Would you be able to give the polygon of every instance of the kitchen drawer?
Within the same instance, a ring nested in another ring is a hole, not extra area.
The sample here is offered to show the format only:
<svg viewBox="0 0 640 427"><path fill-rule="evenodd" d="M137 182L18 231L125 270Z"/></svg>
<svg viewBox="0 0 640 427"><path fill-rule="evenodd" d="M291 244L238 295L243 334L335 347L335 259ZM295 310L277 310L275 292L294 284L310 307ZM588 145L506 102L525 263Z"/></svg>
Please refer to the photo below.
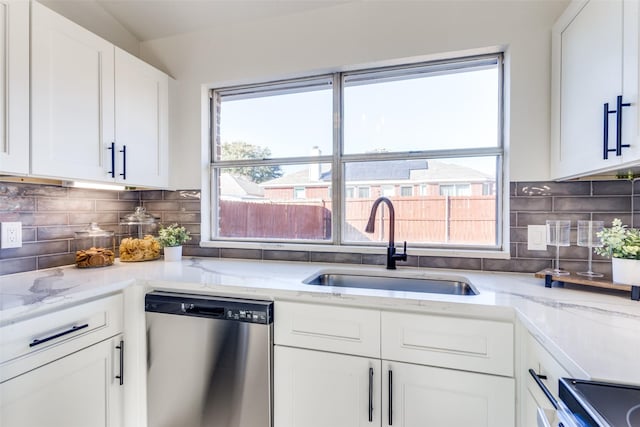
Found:
<svg viewBox="0 0 640 427"><path fill-rule="evenodd" d="M558 395L558 380L562 377L572 377L541 344L537 341L533 335L528 333L526 336L525 370L524 374L527 376L527 387L538 392L539 388L527 370L532 369L539 375L546 376L546 379L541 379L543 383L557 399Z"/></svg>
<svg viewBox="0 0 640 427"><path fill-rule="evenodd" d="M113 336L123 331L123 295L118 294L26 320L5 326L0 329L0 383L25 372Z"/></svg>
<svg viewBox="0 0 640 427"><path fill-rule="evenodd" d="M388 312L382 312L381 324L382 342L382 358L389 360L509 376L514 376L514 327L511 323L474 319L464 319L442 316Z"/></svg>
<svg viewBox="0 0 640 427"><path fill-rule="evenodd" d="M357 308L287 302L275 302L274 317L274 344L296 347L379 358L380 354L380 314L378 310L373 310Z"/></svg>

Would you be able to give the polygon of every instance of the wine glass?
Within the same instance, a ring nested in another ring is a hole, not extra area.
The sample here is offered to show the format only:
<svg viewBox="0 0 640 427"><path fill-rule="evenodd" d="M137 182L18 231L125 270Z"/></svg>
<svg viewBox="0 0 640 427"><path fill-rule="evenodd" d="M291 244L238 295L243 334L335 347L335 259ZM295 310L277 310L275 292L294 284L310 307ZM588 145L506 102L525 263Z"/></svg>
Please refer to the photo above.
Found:
<svg viewBox="0 0 640 427"><path fill-rule="evenodd" d="M596 235L603 230L604 225L604 221L598 221L578 220L578 233L577 242L578 246L587 247L589 248L588 263L588 270L585 272L578 272L579 275L590 277L603 277L603 274L594 272L592 270L592 255L594 247L602 247L602 240Z"/></svg>
<svg viewBox="0 0 640 427"><path fill-rule="evenodd" d="M559 246L570 246L570 232L571 220L546 220L547 233L547 245L552 245L556 246L556 254L555 267L550 271L554 275L561 276L571 274L568 272L560 269L559 264Z"/></svg>

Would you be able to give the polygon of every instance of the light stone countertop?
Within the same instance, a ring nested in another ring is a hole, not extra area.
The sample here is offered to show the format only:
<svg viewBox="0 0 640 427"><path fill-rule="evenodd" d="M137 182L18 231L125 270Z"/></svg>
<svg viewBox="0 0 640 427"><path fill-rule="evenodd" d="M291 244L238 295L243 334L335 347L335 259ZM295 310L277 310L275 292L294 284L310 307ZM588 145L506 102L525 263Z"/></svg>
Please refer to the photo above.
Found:
<svg viewBox="0 0 640 427"><path fill-rule="evenodd" d="M630 300L628 293L605 293L582 288L545 288L543 280L534 278L532 274L501 273L400 267L393 273L380 266L235 260L185 257L182 262L157 261L136 263L117 262L114 266L96 269L78 269L73 266L0 276L0 327L18 321L119 291L134 284L156 289L205 294L370 307L386 310L418 311L447 315L511 321L517 317L563 365L573 376L588 379L628 383L640 385L640 302ZM326 270L416 277L429 276L465 277L470 280L480 293L474 297L365 289L337 288L305 285L301 281L321 270Z"/></svg>

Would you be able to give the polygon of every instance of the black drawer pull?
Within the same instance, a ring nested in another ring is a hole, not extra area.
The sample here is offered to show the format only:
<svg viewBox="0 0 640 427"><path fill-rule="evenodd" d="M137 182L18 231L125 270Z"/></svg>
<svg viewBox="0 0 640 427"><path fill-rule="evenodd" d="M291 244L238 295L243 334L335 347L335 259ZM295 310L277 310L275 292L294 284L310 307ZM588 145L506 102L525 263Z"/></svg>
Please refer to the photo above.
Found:
<svg viewBox="0 0 640 427"><path fill-rule="evenodd" d="M369 370L369 392L368 413L368 420L369 422L373 422L373 383L374 371L372 367L370 367Z"/></svg>
<svg viewBox="0 0 640 427"><path fill-rule="evenodd" d="M119 350L119 356L120 368L119 375L115 376L115 378L119 380L119 385L123 386L124 382L124 341L120 340L119 346L114 347Z"/></svg>
<svg viewBox="0 0 640 427"><path fill-rule="evenodd" d="M63 336L77 331L88 327L90 324L82 324L84 325L74 326L69 329L59 333L40 339L34 339L29 345L29 347L33 347L47 342Z"/></svg>
<svg viewBox="0 0 640 427"><path fill-rule="evenodd" d="M112 178L115 178L115 143L111 141L110 147L106 148L111 151L111 170L107 173L110 174Z"/></svg>
<svg viewBox="0 0 640 427"><path fill-rule="evenodd" d="M616 109L617 113L616 122L616 156L622 156L622 148L630 147L630 144L622 144L622 108L631 106L631 103L622 103L622 95L617 96Z"/></svg>
<svg viewBox="0 0 640 427"><path fill-rule="evenodd" d="M122 150L121 148L120 153L122 153L122 158L123 164L122 169L122 173L118 174L123 177L121 178L124 180L126 180L126 167L127 163L126 152L126 145L123 145Z"/></svg>
<svg viewBox="0 0 640 427"><path fill-rule="evenodd" d="M558 403L557 401L546 386L541 379L546 379L546 376L542 375L538 375L533 369L529 369L528 371L548 399L551 403L555 409L558 409Z"/></svg>
<svg viewBox="0 0 640 427"><path fill-rule="evenodd" d="M388 425L391 426L393 421L392 407L393 399L392 395L393 389L393 374L391 369L389 369L388 374Z"/></svg>
<svg viewBox="0 0 640 427"><path fill-rule="evenodd" d="M610 152L616 152L618 148L610 149L609 146L608 140L609 128L609 114L613 114L617 112L617 110L609 110L609 103L604 103L603 116L603 159L608 160Z"/></svg>

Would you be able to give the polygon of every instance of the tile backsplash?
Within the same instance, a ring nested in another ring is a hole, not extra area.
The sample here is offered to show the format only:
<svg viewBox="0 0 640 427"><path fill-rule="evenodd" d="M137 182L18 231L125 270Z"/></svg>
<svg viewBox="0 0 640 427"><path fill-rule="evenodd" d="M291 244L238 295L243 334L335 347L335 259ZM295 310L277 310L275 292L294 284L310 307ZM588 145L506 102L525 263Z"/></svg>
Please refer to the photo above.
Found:
<svg viewBox="0 0 640 427"><path fill-rule="evenodd" d="M118 230L119 218L141 204L163 223L181 223L192 233L193 239L184 248L184 255L252 259L375 264L385 264L385 255L249 249L200 248L200 192L196 190L168 191L135 191L117 192L68 188L49 185L0 182L0 221L21 221L23 226L23 248L0 249L0 275L72 264L74 260L73 233L84 228L94 220L104 229ZM572 242L576 241L575 231L577 219L603 220L608 224L617 217L630 226L640 226L640 181L619 180L615 181L542 182L512 182L510 186L510 245L511 259L466 258L411 256L404 265L427 267L498 271L535 272L550 266L555 255L554 248L543 251L528 251L527 246L527 225L543 225L547 219L568 219L572 221ZM585 270L588 248L571 246L561 248L561 266L574 271ZM594 255L594 270L610 274L610 261Z"/></svg>

